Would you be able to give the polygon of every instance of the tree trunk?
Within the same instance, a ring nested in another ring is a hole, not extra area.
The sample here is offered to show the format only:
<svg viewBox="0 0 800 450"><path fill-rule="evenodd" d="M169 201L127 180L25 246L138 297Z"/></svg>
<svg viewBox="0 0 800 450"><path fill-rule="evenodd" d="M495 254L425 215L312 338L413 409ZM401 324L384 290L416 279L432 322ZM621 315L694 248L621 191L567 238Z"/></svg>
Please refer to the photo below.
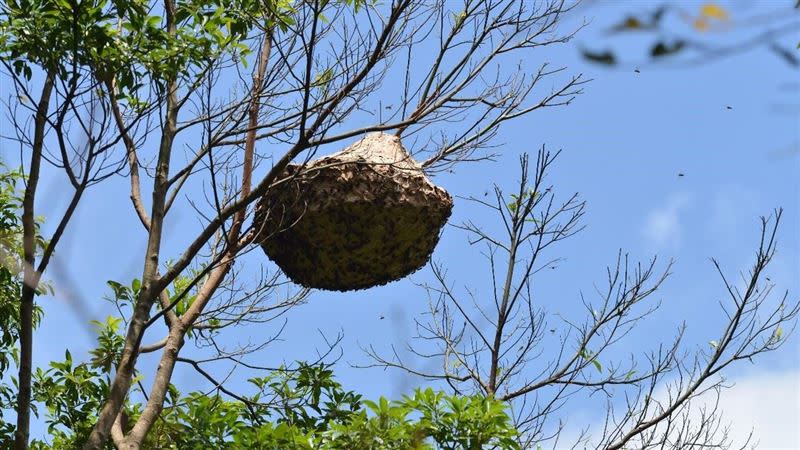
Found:
<svg viewBox="0 0 800 450"><path fill-rule="evenodd" d="M18 380L19 386L17 404L17 427L15 433L14 450L26 450L28 446L30 421L32 357L33 343L33 320L34 298L40 275L35 268L36 238L37 232L35 220L35 195L38 183L47 115L52 89L54 85L54 75L51 71L45 79L40 100L36 111L34 139L29 170L23 202L23 246L24 258L23 277L24 281L20 302L20 328L19 332L20 346L20 358Z"/></svg>

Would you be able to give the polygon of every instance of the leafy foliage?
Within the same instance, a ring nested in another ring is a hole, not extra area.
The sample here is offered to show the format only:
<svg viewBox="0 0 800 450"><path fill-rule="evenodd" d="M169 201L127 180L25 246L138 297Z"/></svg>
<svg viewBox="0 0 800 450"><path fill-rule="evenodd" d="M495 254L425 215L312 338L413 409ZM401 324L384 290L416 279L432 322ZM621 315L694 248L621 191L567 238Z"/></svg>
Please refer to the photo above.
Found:
<svg viewBox="0 0 800 450"><path fill-rule="evenodd" d="M244 401L228 401L220 396L194 392L182 396L172 384L164 410L146 438L143 448L178 449L342 449L449 449L518 448L515 438L516 432L502 402L480 396L449 396L431 389L420 389L396 402L381 398L376 402L362 399L360 395L346 390L335 380L329 366L301 364L295 369L280 368L268 377L249 380L258 392ZM32 448L76 448L88 434L109 387L101 368L93 364L74 364L68 352L64 361L51 363L50 370L36 372L36 397L47 405L49 429L53 447L39 441L32 442ZM127 404L126 416L134 421L140 412L140 404Z"/></svg>
<svg viewBox="0 0 800 450"><path fill-rule="evenodd" d="M364 400L361 395L343 388L329 365L300 363L294 368L280 367L265 376L248 380L254 394L230 401L219 394L208 395L202 392L181 393L174 385L170 385L164 409L143 444L143 448L176 449L281 449L290 448L303 450L368 448L373 449L517 449L516 432L503 402L481 396L454 396L428 389L419 389L399 400L391 401L383 397L376 401ZM93 322L98 334L96 347L89 362L76 363L68 350L63 360L51 362L48 369L34 371L34 399L46 408L48 440L31 442L31 449L79 448L90 432L109 390L110 376L124 344L120 331L122 319L109 316L106 320ZM130 298L139 287L136 280L128 286L112 281L108 282L116 299ZM125 423L133 423L141 413L142 405L129 398L125 411Z"/></svg>
<svg viewBox="0 0 800 450"><path fill-rule="evenodd" d="M17 361L18 353L15 346L18 338L19 311L17 305L23 283L19 276L22 246L21 241L22 229L21 220L18 213L22 202L15 184L23 177L19 171L7 171L5 167L0 165L0 380L4 380L4 375L12 363ZM0 447L4 448L13 441L14 426L4 420L3 411L12 407L15 397L13 388L5 383L0 383Z"/></svg>
<svg viewBox="0 0 800 450"><path fill-rule="evenodd" d="M37 368L33 376L34 400L44 403L47 409L48 432L53 444L48 445L40 441L34 441L30 444L32 449L59 448L78 448L88 435L108 392L108 380L94 364L81 363L74 364L70 351L65 351L65 360L51 362L48 370Z"/></svg>
<svg viewBox="0 0 800 450"><path fill-rule="evenodd" d="M22 224L21 220L22 194L17 184L24 179L21 170L10 170L0 161L0 448L7 448L13 440L14 425L5 421L3 412L14 408L16 400L15 378L6 376L7 371L18 364L19 312L19 300L23 286L22 271L23 265ZM41 309L37 307L34 310L34 325L40 321ZM37 248L42 248L45 243L37 232ZM47 283L43 283L38 290L51 290Z"/></svg>
<svg viewBox="0 0 800 450"><path fill-rule="evenodd" d="M333 378L333 373L328 367L302 364L295 370L279 369L270 378L250 380L260 391L246 403L226 401L218 396L206 396L196 392L178 400L174 387L172 401L148 436L145 446L151 448L202 449L210 447L224 449L367 449L449 449L518 448L515 439L516 433L503 403L480 396L458 397L427 389L418 389L411 395L394 402L381 397L377 402L362 399L360 395L343 389ZM266 404L258 402L270 398Z"/></svg>
<svg viewBox="0 0 800 450"><path fill-rule="evenodd" d="M0 55L9 62L16 74L30 79L33 73L32 64L67 81L73 76L76 67L88 67L99 81L115 84L121 97L136 105L135 93L149 79L163 86L163 82L185 77L192 83L192 74L202 72L212 60L228 53L245 61L250 49L240 41L259 23L266 27L284 27L292 23L292 5L288 0L269 1L269 8L264 8L261 2L253 0L186 0L177 2L172 23L166 27L167 15L157 10L147 0L93 0L78 2L67 0L11 0L0 6ZM272 17L264 17L264 10L271 11Z"/></svg>

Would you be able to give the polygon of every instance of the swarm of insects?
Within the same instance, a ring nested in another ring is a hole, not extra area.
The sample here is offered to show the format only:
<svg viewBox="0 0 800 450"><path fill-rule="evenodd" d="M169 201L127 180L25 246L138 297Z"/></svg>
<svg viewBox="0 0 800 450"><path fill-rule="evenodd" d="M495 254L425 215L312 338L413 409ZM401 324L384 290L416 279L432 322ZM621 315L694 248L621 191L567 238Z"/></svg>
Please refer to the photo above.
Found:
<svg viewBox="0 0 800 450"><path fill-rule="evenodd" d="M426 264L439 239L440 231L450 216L453 204L451 196L443 189L433 184L424 174L422 168L406 151L397 136L381 133L372 133L340 152L305 164L288 166L282 180L263 197L257 205L255 219L260 244L268 256L295 282L306 287L343 291L369 288L405 277Z"/></svg>

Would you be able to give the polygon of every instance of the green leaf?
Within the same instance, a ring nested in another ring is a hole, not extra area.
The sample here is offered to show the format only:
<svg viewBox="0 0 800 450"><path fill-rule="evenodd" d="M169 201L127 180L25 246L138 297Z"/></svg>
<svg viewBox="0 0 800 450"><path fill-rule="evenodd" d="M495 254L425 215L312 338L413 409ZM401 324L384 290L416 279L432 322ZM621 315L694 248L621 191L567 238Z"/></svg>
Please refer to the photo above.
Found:
<svg viewBox="0 0 800 450"><path fill-rule="evenodd" d="M327 68L316 76L313 83L314 86L325 87L330 82L333 77L334 73L332 68Z"/></svg>
<svg viewBox="0 0 800 450"><path fill-rule="evenodd" d="M511 202L506 205L511 213L516 213L518 206L516 202Z"/></svg>

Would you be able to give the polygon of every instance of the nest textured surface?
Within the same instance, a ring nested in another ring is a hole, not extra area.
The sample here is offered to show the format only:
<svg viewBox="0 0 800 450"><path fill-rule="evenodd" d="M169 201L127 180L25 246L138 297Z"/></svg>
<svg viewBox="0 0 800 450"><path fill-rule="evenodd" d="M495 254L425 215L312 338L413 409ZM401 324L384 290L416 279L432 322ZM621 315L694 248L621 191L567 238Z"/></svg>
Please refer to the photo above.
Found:
<svg viewBox="0 0 800 450"><path fill-rule="evenodd" d="M255 219L260 243L265 252L294 282L307 287L343 291L369 288L405 277L425 265L439 240L440 230L450 216L453 203L449 193L431 182L402 146L398 137L382 133L373 133L338 153L311 162L303 166L289 165L284 175L288 180L271 189L257 204Z"/></svg>

